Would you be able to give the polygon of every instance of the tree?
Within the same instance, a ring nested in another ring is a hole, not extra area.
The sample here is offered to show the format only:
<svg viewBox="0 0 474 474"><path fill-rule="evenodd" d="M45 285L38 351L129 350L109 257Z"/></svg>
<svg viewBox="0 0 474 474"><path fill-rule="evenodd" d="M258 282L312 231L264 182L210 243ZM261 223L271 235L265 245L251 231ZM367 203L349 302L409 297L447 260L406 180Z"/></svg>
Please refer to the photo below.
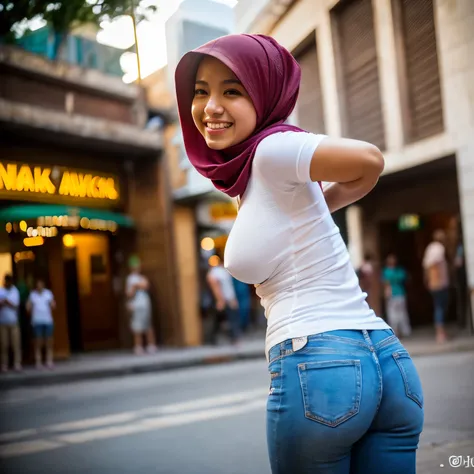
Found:
<svg viewBox="0 0 474 474"><path fill-rule="evenodd" d="M20 22L38 17L43 18L56 34L57 40L55 50L58 51L71 29L80 25L90 23L98 25L103 21L112 19L122 15L131 14L132 9L136 9L136 17L137 23L148 16L148 14L156 10L156 6L137 7L141 0L60 0L56 1L48 0L0 0L0 39L5 42L12 42L15 37L15 28Z"/></svg>

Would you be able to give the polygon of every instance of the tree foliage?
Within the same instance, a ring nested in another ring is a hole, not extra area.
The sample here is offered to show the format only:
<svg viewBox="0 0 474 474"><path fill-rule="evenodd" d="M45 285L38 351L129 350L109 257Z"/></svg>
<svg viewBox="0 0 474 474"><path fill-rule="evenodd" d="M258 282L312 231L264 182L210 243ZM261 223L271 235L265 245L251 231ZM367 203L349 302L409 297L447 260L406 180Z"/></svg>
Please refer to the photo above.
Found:
<svg viewBox="0 0 474 474"><path fill-rule="evenodd" d="M46 0L0 0L0 37L5 41L12 40L15 35L15 28L20 22L38 17L43 18L56 33L61 36L66 36L71 29L81 24L92 23L98 25L103 21L112 19L122 15L131 13L132 7L138 7L139 0L60 0L56 1ZM139 22L151 12L157 8L151 5L144 8L137 8L136 16Z"/></svg>

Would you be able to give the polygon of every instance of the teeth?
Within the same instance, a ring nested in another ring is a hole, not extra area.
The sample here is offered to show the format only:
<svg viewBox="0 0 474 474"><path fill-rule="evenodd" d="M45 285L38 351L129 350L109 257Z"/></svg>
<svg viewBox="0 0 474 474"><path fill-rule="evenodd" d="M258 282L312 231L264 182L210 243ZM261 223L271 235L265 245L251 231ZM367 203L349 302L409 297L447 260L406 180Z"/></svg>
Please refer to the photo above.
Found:
<svg viewBox="0 0 474 474"><path fill-rule="evenodd" d="M233 124L229 123L207 123L206 126L211 129L221 129L228 128Z"/></svg>

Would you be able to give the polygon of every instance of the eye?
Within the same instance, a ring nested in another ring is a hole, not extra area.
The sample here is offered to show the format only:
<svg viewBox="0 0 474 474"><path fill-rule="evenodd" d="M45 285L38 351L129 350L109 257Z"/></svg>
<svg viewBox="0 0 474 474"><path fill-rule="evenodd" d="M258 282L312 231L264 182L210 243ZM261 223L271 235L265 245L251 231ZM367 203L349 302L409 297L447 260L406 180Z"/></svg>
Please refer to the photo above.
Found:
<svg viewBox="0 0 474 474"><path fill-rule="evenodd" d="M205 90L201 89L195 89L194 95L197 96L201 95L205 95L207 94Z"/></svg>
<svg viewBox="0 0 474 474"><path fill-rule="evenodd" d="M235 89L228 89L230 90L226 90L224 94L227 95L234 95L241 96L242 94L239 90Z"/></svg>

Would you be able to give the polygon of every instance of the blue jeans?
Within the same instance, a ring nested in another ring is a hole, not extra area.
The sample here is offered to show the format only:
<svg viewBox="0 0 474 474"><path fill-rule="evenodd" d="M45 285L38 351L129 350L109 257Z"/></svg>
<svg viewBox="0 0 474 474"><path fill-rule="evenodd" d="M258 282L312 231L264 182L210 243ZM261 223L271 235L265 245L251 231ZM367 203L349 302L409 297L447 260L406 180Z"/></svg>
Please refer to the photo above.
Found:
<svg viewBox="0 0 474 474"><path fill-rule="evenodd" d="M272 474L416 474L416 451L424 419L422 386L413 361L392 330L338 330L310 336L304 348L294 351L291 339L271 348L269 368L271 383L267 406L267 437Z"/></svg>
<svg viewBox="0 0 474 474"><path fill-rule="evenodd" d="M431 292L433 300L434 308L434 320L435 324L440 325L444 324L449 304L449 288L437 290Z"/></svg>
<svg viewBox="0 0 474 474"><path fill-rule="evenodd" d="M33 333L35 338L41 338L48 339L52 337L54 331L54 327L53 323L42 323L40 324L34 324L32 325Z"/></svg>

